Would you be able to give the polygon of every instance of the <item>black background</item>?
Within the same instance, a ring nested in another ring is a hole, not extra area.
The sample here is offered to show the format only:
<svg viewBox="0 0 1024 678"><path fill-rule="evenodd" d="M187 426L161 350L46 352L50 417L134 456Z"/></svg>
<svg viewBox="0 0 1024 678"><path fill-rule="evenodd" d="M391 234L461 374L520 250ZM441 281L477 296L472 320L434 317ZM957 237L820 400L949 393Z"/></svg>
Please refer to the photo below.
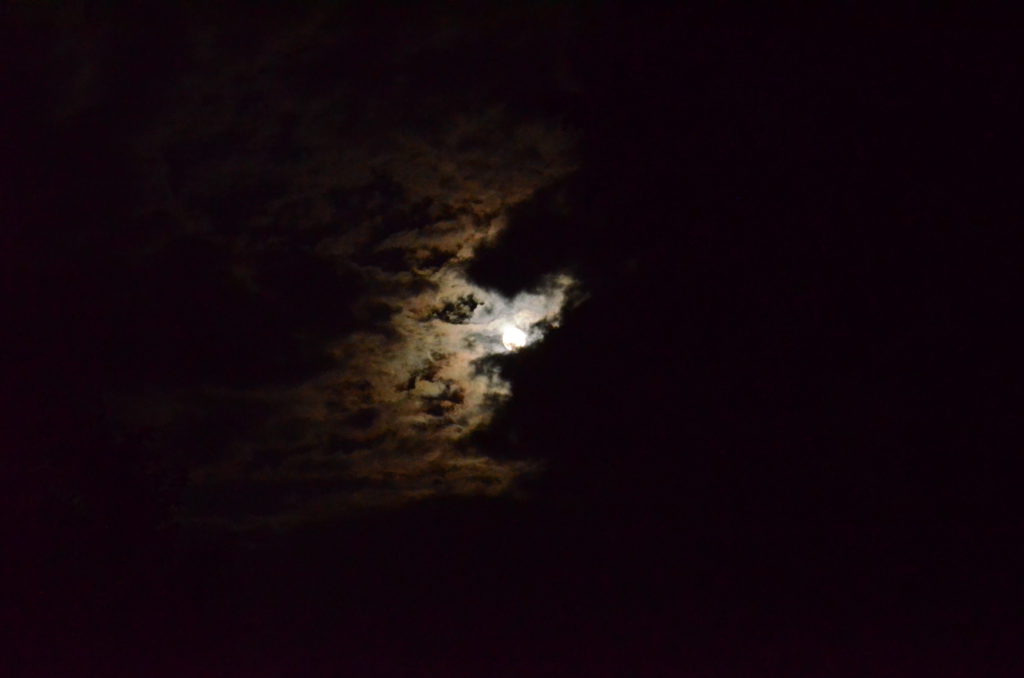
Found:
<svg viewBox="0 0 1024 678"><path fill-rule="evenodd" d="M346 332L347 319L329 316L348 283L304 261L279 264L283 302L277 310L257 307L217 275L216 253L190 242L161 259L131 260L130 138L161 110L160 84L183 68L179 35L196 22L223 26L232 40L266 35L286 12L277 9L107 8L87 13L22 7L5 18L4 175L5 386L6 626L15 670L28 675L379 675L1014 676L1021 670L1019 392L1015 370L1022 88L1012 29L957 17L700 15L658 7L535 5L513 12L452 5L430 11L490 27L465 57L442 54L414 74L422 92L455 102L500 102L519 112L560 120L580 133L578 172L516 210L504 240L478 258L471 272L480 283L515 292L549 270L570 266L590 295L545 342L506 361L515 396L481 440L495 454L545 460L547 471L529 483L526 500L439 500L292 531L239 536L203 532L168 521L183 494L183 474L147 459L150 442L116 435L103 395L122 386L211 380L244 385L323 367L322 357L289 347L289 328L300 324L326 336ZM61 46L95 35L95 26L109 26L97 49L112 73L84 114L51 122L68 73ZM374 61L340 45L338 72L313 73L312 84L374 81ZM335 20L367 29L432 15L390 7L368 11L340 8ZM554 92L531 80L558 52L573 63L577 86ZM239 423L220 412L194 439L212 440Z"/></svg>

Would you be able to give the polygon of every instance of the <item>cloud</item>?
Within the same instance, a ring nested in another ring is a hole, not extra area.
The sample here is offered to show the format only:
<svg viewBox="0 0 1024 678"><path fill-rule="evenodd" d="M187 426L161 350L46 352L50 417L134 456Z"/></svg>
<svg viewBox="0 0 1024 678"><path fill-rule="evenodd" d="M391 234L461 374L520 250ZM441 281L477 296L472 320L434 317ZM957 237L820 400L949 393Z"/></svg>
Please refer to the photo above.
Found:
<svg viewBox="0 0 1024 678"><path fill-rule="evenodd" d="M377 308L377 321L337 339L329 348L336 366L278 397L289 404L280 414L286 420L304 422L300 439L283 442L294 451L273 468L244 462L255 457L255 440L239 447L235 462L202 468L195 475L198 485L229 479L269 484L337 480L349 489L315 496L300 509L353 506L388 505L439 495L498 495L512 490L519 476L537 468L536 462L498 460L466 447L465 439L488 424L498 406L511 395L510 385L485 358L507 352L500 339L508 324L522 329L531 344L556 327L576 282L567 274L551 274L534 289L509 297L477 285L466 277L465 267L481 244L492 242L506 225L505 210L571 169L565 160L545 157L533 168L500 145L497 133L491 145L473 151L474 175L463 164L462 154L416 144L410 164L416 171L395 172L409 203L428 199L439 219L393 233L376 221L324 243L322 255L362 275L364 294L353 302L368 319ZM359 254L396 251L405 267L381 267ZM256 440L272 440L280 421L272 421ZM437 179L446 172L461 177L450 184ZM395 154L385 160L390 167L405 167Z"/></svg>
<svg viewBox="0 0 1024 678"><path fill-rule="evenodd" d="M306 360L288 383L255 383L263 372L254 351L247 352L250 378L166 393L180 403L172 411L189 412L213 401L259 413L189 468L190 487L181 515L185 520L233 526L280 525L329 517L352 508L391 505L442 495L497 495L514 491L518 478L538 468L537 461L496 459L470 445L471 434L487 426L512 389L492 357L507 353L500 337L508 324L523 330L528 346L556 327L578 284L570 275L553 270L532 289L508 296L474 283L465 272L481 247L494 245L508 226L510 210L574 171L575 134L553 120L512 111L495 101L433 102L428 88L381 91L343 76L319 93L288 94L297 69L319 64L307 51L332 56L329 45L307 40L306 50L271 40L270 55L204 58L212 48L202 39L195 55L201 70L167 87L173 105L136 140L140 165L139 214L169 214L172 225L146 244L154 252L181 238L211 243L225 258L216 265L230 272L233 295L244 294L254 309L304 307L304 312L278 314L296 320L288 342L273 343L321 352L324 362ZM311 289L302 272L327 265L346 284ZM336 322L316 321L317 315L340 319Z"/></svg>

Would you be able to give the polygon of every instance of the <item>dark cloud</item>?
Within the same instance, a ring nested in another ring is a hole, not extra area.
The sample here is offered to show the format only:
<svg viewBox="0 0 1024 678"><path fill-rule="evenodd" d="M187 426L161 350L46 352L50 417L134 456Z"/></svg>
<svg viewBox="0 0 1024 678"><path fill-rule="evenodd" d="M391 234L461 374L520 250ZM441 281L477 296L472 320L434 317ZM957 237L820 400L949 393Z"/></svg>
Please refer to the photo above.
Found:
<svg viewBox="0 0 1024 678"><path fill-rule="evenodd" d="M573 171L576 135L540 103L567 95L564 78L545 68L526 84L512 77L541 52L557 62L556 24L531 37L498 60L481 59L495 25L455 26L428 11L396 24L380 17L359 17L356 31L347 12L320 8L281 19L257 13L242 30L213 16L192 18L180 26L179 70L153 88L160 108L136 116L124 136L131 150L131 233L116 245L129 264L120 303L130 314L111 341L125 350L115 358L115 394L119 424L126 432L152 426L195 453L164 447L167 458L192 460L181 469L190 479L181 518L220 525L290 524L360 505L392 504L444 494L497 494L509 491L534 462L495 459L468 443L509 395L509 383L480 359L504 350L500 334L509 323L521 327L533 342L555 327L573 281L555 262L503 294L475 284L465 271L479 248L496 243L512 210ZM212 440L197 417L200 402L219 433Z"/></svg>

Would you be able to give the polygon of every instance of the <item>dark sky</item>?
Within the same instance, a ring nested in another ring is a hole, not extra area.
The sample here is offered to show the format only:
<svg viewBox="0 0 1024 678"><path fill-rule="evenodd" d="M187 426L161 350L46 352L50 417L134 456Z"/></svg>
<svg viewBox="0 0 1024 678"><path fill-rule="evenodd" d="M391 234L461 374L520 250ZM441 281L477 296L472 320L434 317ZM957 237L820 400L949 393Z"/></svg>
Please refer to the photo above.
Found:
<svg viewBox="0 0 1024 678"><path fill-rule="evenodd" d="M423 8L166 3L137 8L23 4L2 14L4 355L3 360L4 634L11 675L294 676L1018 676L1023 670L1021 474L1018 302L1022 85L1014 31L994 20L849 14L709 16L655 6L450 3ZM528 307L544 336L521 351L505 354L477 322Z"/></svg>

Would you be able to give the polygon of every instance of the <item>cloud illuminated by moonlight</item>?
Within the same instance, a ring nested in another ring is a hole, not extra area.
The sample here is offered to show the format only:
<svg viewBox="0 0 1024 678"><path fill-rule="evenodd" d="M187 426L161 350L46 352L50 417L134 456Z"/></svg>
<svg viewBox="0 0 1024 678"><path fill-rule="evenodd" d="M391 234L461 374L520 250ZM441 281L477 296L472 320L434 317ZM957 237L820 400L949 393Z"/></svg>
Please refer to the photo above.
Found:
<svg viewBox="0 0 1024 678"><path fill-rule="evenodd" d="M335 191L339 182L357 189L381 178L400 189L396 205L383 203L354 223L337 223L315 248L319 255L335 263L339 271L361 280L362 294L350 307L362 324L329 347L334 367L305 383L285 390L261 390L251 396L276 405L278 414L254 430L227 456L192 473L193 486L203 491L229 482L289 489L296 498L284 505L254 512L264 515L230 519L231 526L282 524L326 518L354 507L395 505L422 498L450 495L499 495L514 490L518 478L537 469L535 461L495 459L468 445L468 435L487 426L501 403L511 396L511 387L488 357L533 344L556 327L579 286L570 275L554 271L535 286L509 298L473 283L465 273L479 247L495 244L507 221L508 210L572 171L573 134L549 124L511 120L498 109L453 120L442 134L433 136L393 135L370 148L349 144L340 165L313 182ZM429 208L397 230L384 212L400 207L410 212L424 204ZM267 457L273 449L274 464L254 462Z"/></svg>

